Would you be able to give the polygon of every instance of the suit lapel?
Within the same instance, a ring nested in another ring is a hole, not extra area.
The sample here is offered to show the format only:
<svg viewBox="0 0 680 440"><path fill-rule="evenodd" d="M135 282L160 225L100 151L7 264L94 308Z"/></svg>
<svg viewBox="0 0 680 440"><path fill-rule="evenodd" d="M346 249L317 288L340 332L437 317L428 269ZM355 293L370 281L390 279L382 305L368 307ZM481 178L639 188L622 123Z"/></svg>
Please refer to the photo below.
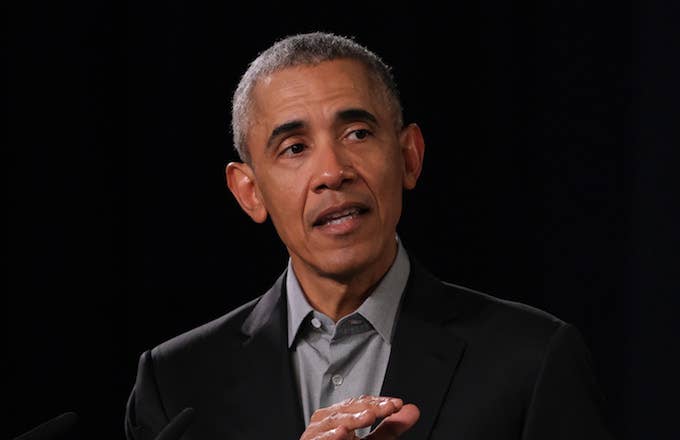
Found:
<svg viewBox="0 0 680 440"><path fill-rule="evenodd" d="M244 430L249 433L245 438L299 438L305 428L297 394L294 384L290 358L287 348L287 322L285 284L285 271L274 285L260 300L242 326L242 331L244 335L242 364L243 370L243 379L240 385L243 397Z"/></svg>
<svg viewBox="0 0 680 440"><path fill-rule="evenodd" d="M454 298L444 292L440 281L425 271L416 261L412 260L411 268L412 274L407 285L392 345L392 349L381 395L401 398L407 403L415 403L421 411L421 417L414 427L404 435L403 439L424 439L428 438L448 390L458 364L463 355L465 345L464 341L449 332L443 324L453 318L457 310Z"/></svg>
<svg viewBox="0 0 680 440"><path fill-rule="evenodd" d="M392 348L381 395L398 397L419 407L421 414L419 422L401 438L422 440L428 438L464 351L465 342L447 330L444 324L453 319L460 310L455 298L445 293L441 282L425 271L416 260L411 260L412 274L407 285L392 344ZM284 272L274 285L260 300L242 326L243 341L243 355L240 360L242 382L237 386L241 394L243 438L299 438L304 430L304 421L294 381L287 345L287 310Z"/></svg>

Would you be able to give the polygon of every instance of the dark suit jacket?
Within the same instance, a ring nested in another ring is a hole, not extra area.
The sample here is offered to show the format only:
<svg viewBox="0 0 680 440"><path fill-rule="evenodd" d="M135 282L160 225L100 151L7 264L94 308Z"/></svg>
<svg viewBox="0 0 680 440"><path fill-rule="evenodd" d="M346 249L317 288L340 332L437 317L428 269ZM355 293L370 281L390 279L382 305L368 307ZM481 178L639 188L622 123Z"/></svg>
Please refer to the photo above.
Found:
<svg viewBox="0 0 680 440"><path fill-rule="evenodd" d="M533 439L610 439L602 415L602 403L589 362L589 354L577 331L571 326L546 313L524 305L506 301L437 280L414 260L397 325L381 395L399 397L420 407L422 417L403 439ZM172 417L186 407L196 408L196 419L183 438L187 440L210 439L298 439L305 427L294 382L287 345L285 273L266 294L216 320L162 344L141 356L136 382L128 402L125 426L128 438L138 440L152 439Z"/></svg>

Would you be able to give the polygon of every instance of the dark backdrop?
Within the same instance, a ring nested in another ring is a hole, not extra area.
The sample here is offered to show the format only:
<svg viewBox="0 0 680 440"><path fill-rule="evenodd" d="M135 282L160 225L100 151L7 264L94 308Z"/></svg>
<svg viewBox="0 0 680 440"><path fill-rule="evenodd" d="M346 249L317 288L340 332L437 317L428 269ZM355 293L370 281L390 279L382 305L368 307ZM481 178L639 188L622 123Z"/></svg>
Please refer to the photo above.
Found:
<svg viewBox="0 0 680 440"><path fill-rule="evenodd" d="M77 438L122 439L123 413L140 352L214 317L263 292L284 268L286 255L271 226L254 225L240 210L226 188L222 169L234 157L225 125L230 95L248 62L277 38L300 31L325 30L355 36L392 65L403 95L407 122L419 122L427 140L424 173L417 189L407 195L399 232L409 251L443 279L545 309L580 328L590 348L616 431L626 440L677 436L677 375L678 241L676 134L678 59L671 37L679 19L675 2L504 1L462 2L448 8L425 7L424 1L408 5L260 3L219 4L177 1L118 3L25 1L9 13L8 88L9 142L8 279L5 307L8 364L6 436L11 437L63 411L74 410L81 415Z"/></svg>

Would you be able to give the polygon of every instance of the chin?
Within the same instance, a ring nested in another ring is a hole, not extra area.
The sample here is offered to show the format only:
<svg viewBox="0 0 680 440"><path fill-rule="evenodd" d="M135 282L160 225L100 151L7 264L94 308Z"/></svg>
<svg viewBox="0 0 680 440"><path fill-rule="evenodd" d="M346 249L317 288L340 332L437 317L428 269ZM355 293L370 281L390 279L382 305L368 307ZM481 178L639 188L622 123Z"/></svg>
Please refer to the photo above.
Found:
<svg viewBox="0 0 680 440"><path fill-rule="evenodd" d="M366 249L360 245L359 249L351 248L338 249L321 253L324 257L318 261L318 268L320 273L324 276L339 280L346 280L368 270L369 271L374 265L379 264L379 259L380 253L378 249Z"/></svg>

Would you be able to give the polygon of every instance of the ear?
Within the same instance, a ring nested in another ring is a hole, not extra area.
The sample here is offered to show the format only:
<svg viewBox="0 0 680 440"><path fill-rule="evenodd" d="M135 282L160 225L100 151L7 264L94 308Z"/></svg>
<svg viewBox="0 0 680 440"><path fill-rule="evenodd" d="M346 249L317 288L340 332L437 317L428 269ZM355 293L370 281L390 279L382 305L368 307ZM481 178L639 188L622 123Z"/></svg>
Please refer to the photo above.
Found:
<svg viewBox="0 0 680 440"><path fill-rule="evenodd" d="M252 169L248 164L237 162L231 162L226 167L226 179L229 188L243 210L257 223L263 223L267 218L267 212Z"/></svg>
<svg viewBox="0 0 680 440"><path fill-rule="evenodd" d="M404 168L403 179L403 185L405 189L413 189L416 185L418 179L421 172L423 163L425 146L423 135L417 124L410 124L403 128L400 134L400 139L401 151L403 159Z"/></svg>

